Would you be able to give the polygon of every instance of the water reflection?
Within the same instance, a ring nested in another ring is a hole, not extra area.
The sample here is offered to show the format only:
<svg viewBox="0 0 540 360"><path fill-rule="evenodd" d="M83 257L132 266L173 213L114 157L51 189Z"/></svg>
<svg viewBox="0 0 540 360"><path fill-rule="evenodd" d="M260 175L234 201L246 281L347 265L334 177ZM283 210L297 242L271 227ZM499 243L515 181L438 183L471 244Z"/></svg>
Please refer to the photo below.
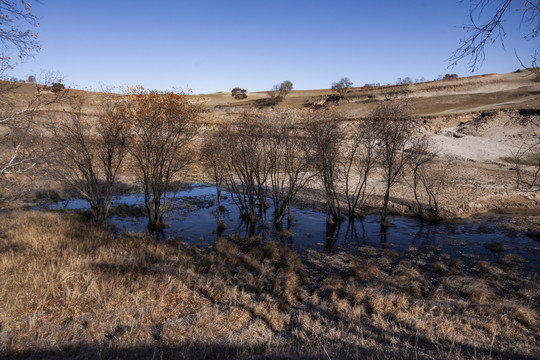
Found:
<svg viewBox="0 0 540 360"><path fill-rule="evenodd" d="M328 223L327 221L326 226L326 242L324 248L327 250L332 250L338 241L341 228L342 222L338 222Z"/></svg>
<svg viewBox="0 0 540 360"><path fill-rule="evenodd" d="M486 260L495 261L511 251L528 260L527 267L535 271L539 271L540 243L522 233L503 229L495 226L496 221L491 219L448 222L440 224L425 223L411 218L395 217L391 219L394 226L384 228L380 226L379 216L369 215L361 219L326 225L325 213L311 209L292 206L291 211L294 219L289 220L285 218L281 224L273 224L272 208L264 209L266 213L266 222L251 223L241 220L239 212L228 194L224 193L222 197L222 219L228 228L218 227L215 197L215 188L207 186L193 186L192 188L169 195L171 209L166 215L165 221L169 226L156 235L160 238L176 237L185 242L212 244L217 236L227 236L234 233L247 237L257 235L263 240L272 238L297 249L344 250L353 252L364 246L401 251L407 251L412 246L423 252L446 253L456 257L469 258L473 256L479 256ZM143 203L143 196L139 194L117 195L113 198L111 222L118 232L129 231L142 232L146 231L147 220L138 209ZM48 207L55 209L88 209L84 201L62 201ZM486 249L485 244L494 241L502 242L507 250L497 253Z"/></svg>
<svg viewBox="0 0 540 360"><path fill-rule="evenodd" d="M431 250L437 247L437 243L438 223L430 223L429 225L421 221L418 226L418 230L414 236L413 240L411 245L419 249Z"/></svg>
<svg viewBox="0 0 540 360"><path fill-rule="evenodd" d="M388 248L387 243L387 234L388 226L381 226L380 231L380 241L381 247L382 249L386 249Z"/></svg>

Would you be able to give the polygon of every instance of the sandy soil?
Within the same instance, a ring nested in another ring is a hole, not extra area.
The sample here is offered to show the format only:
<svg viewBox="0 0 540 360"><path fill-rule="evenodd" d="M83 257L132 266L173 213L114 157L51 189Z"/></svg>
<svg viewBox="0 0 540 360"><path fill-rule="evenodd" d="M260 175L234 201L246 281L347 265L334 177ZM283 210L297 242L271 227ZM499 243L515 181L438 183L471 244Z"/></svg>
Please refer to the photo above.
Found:
<svg viewBox="0 0 540 360"><path fill-rule="evenodd" d="M494 212L510 214L540 214L540 193L536 187L529 189L527 185L517 190L516 181L517 175L513 164L503 159L539 140L535 134L538 130L530 125L530 120L540 120L540 114L521 115L515 111L502 111L486 114L480 113L473 119L458 125L434 131L424 131L430 140L431 150L437 154L437 159L432 168L433 177L446 177L438 197L445 218L461 218L488 212ZM410 186L403 180L393 191L392 206L395 213L409 214L413 212L414 205ZM534 168L530 166L522 166L523 179L531 179ZM381 182L375 179L372 183L374 193L381 194L383 190ZM376 207L380 206L380 196L372 196L369 203Z"/></svg>

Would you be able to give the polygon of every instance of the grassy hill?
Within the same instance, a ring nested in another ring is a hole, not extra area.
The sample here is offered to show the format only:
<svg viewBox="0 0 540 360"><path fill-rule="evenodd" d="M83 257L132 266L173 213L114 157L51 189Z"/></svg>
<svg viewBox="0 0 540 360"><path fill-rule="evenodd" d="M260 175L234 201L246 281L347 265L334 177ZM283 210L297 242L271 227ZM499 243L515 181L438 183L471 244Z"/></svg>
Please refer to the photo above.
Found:
<svg viewBox="0 0 540 360"><path fill-rule="evenodd" d="M275 106L275 108L307 108L313 106L333 107L350 118L357 118L367 115L381 101L388 99L406 99L412 103L413 115L425 117L437 117L495 110L518 109L540 109L540 83L534 74L527 71L518 71L513 73L503 74L489 74L455 79L432 81L417 84L355 87L351 88L343 99L338 99L336 93L329 89L303 90L292 90L283 102ZM235 100L228 91L201 95L193 95L194 98L203 99L207 109L217 112L241 108L264 107L264 101L268 96L266 92L248 92L245 100ZM17 107L24 107L35 93L37 87L33 84L15 84L0 80L0 89L11 86L9 93L10 102ZM86 97L85 109L89 115L94 111L93 107L99 102L99 93L81 90L70 90L70 94Z"/></svg>
<svg viewBox="0 0 540 360"><path fill-rule="evenodd" d="M433 81L415 84L372 87L355 87L350 89L345 97L337 102L331 99L337 94L329 89L291 91L282 103L276 107L283 108L287 107L300 108L319 105L333 106L351 118L364 116L372 110L378 102L383 101L388 98L408 99L412 102L414 115L423 116L442 116L480 111L507 109L531 109L540 107L540 82L536 79L535 75L525 71L504 74L490 74L447 80ZM205 99L207 108L222 109L237 107L258 106L267 96L267 92L250 92L245 100L234 100L229 92L222 92L197 96Z"/></svg>

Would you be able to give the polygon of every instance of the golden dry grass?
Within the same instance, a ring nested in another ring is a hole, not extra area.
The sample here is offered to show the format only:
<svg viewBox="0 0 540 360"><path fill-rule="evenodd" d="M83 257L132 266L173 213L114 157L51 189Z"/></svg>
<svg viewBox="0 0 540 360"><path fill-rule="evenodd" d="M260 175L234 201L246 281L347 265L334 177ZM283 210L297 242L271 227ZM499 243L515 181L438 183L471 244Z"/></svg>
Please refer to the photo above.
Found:
<svg viewBox="0 0 540 360"><path fill-rule="evenodd" d="M418 265L414 253L402 256L392 251L363 248L363 255L337 253L332 255L312 251L300 255L279 242L235 236L217 240L212 247L190 247L174 240L158 241L149 236L130 234L115 238L105 230L86 224L79 217L58 213L32 212L2 213L0 224L0 357L24 358L32 356L39 358L347 358L398 359L404 358L477 359L495 358L532 359L540 352L539 319L539 286L536 276L516 276L515 266L508 272L494 264L483 263L455 268L450 258L442 258L437 265Z"/></svg>

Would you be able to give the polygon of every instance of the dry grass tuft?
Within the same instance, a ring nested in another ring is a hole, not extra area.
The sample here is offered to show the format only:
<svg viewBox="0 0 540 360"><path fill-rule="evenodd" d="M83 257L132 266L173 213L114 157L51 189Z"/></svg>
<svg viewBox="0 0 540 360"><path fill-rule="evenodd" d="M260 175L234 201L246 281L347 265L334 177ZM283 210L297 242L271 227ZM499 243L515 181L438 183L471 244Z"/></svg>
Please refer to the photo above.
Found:
<svg viewBox="0 0 540 360"><path fill-rule="evenodd" d="M371 262L359 264L354 265L351 269L351 275L357 279L364 281L376 280L380 279L387 274L380 270L376 264Z"/></svg>
<svg viewBox="0 0 540 360"><path fill-rule="evenodd" d="M462 295L466 298L475 303L480 304L484 304L492 302L497 298L496 294L493 291L485 281L479 280L475 280L469 284L465 285L462 290Z"/></svg>
<svg viewBox="0 0 540 360"><path fill-rule="evenodd" d="M442 261L436 261L436 262L432 264L432 267L433 271L440 273L445 273L449 271L449 267Z"/></svg>
<svg viewBox="0 0 540 360"><path fill-rule="evenodd" d="M515 271L519 269L523 264L526 260L520 256L516 254L511 253L511 254L504 255L503 257L497 260L497 264L504 270L508 272L509 271Z"/></svg>
<svg viewBox="0 0 540 360"><path fill-rule="evenodd" d="M485 261L478 261L473 265L473 269L478 272L480 276L488 278L497 278L504 274L504 271L490 264L489 262Z"/></svg>
<svg viewBox="0 0 540 360"><path fill-rule="evenodd" d="M540 330L539 316L537 311L526 306L522 305L515 305L510 307L509 312L510 317L520 322L526 326L536 327Z"/></svg>

